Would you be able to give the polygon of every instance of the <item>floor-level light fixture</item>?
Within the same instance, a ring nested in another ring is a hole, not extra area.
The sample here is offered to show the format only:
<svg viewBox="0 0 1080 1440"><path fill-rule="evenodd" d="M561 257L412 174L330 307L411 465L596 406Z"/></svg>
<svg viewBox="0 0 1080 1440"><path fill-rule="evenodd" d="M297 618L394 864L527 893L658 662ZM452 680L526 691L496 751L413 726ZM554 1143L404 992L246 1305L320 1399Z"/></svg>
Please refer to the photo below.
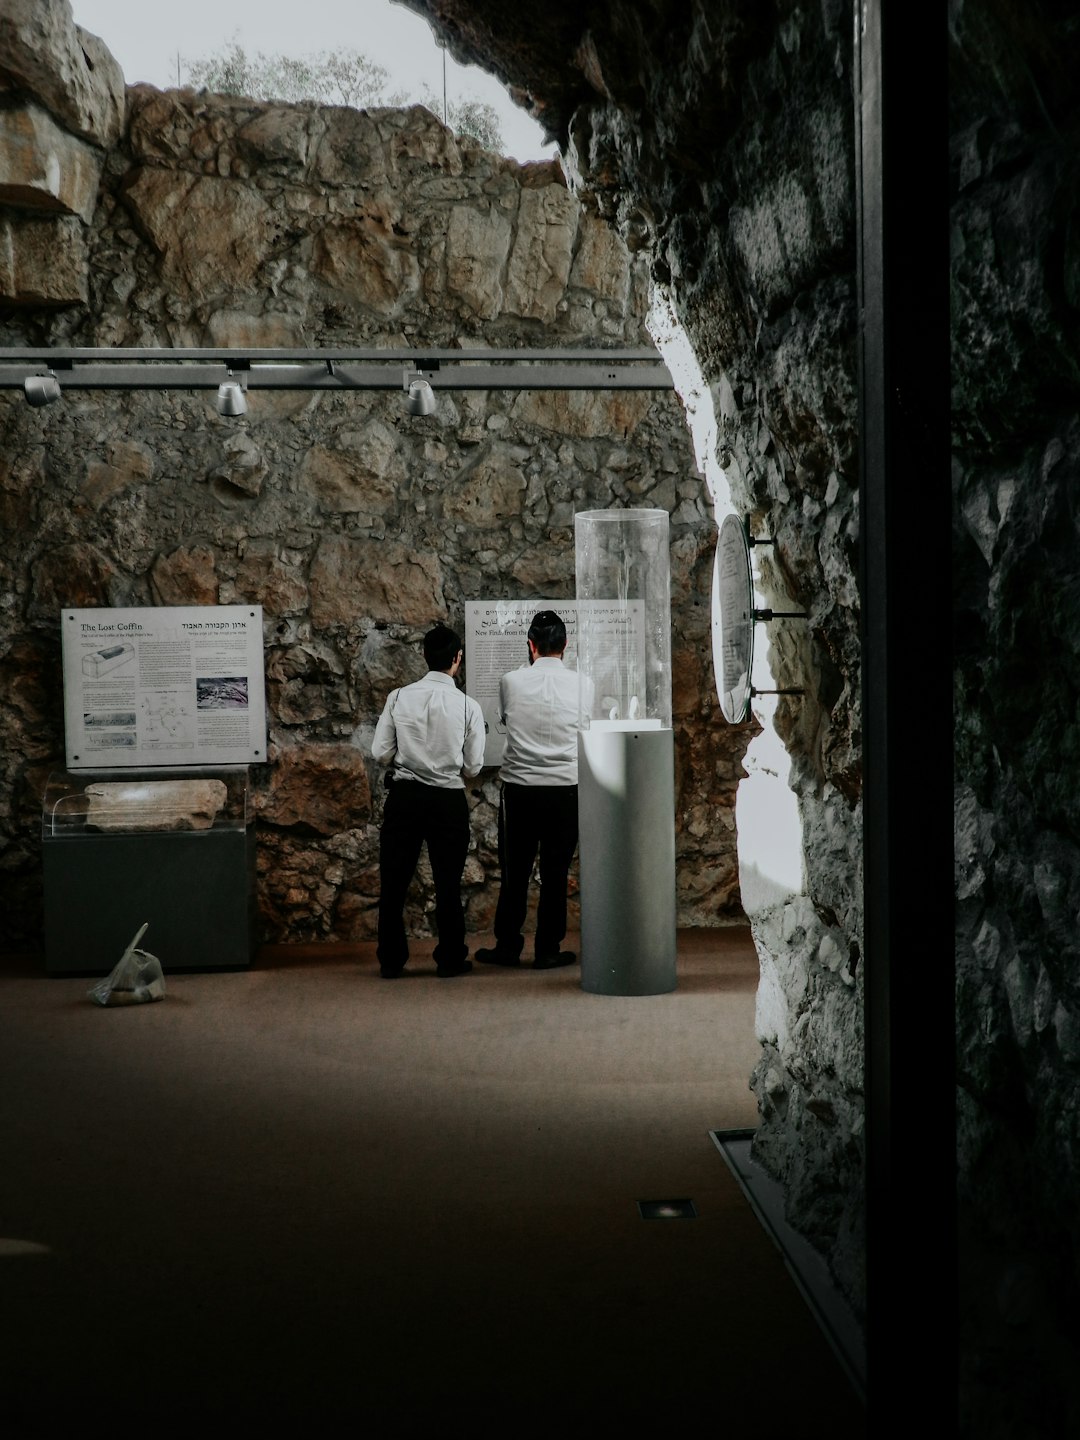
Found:
<svg viewBox="0 0 1080 1440"><path fill-rule="evenodd" d="M61 388L55 375L51 371L45 375L31 375L26 377L24 381L24 391L27 402L33 407L42 407L53 403L61 398Z"/></svg>

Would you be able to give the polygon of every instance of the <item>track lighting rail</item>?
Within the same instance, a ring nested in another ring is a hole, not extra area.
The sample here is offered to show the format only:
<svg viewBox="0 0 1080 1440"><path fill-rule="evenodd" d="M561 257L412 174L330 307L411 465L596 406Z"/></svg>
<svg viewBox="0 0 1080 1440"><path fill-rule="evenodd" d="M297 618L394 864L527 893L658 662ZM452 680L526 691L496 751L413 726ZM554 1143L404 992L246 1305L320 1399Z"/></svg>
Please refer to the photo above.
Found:
<svg viewBox="0 0 1080 1440"><path fill-rule="evenodd" d="M54 375L62 390L212 390L242 374L247 392L262 390L401 390L403 372L420 373L434 390L673 390L672 375L653 349L445 350L387 349L220 349L21 347L0 349L0 389L25 389L26 378L46 372Z"/></svg>

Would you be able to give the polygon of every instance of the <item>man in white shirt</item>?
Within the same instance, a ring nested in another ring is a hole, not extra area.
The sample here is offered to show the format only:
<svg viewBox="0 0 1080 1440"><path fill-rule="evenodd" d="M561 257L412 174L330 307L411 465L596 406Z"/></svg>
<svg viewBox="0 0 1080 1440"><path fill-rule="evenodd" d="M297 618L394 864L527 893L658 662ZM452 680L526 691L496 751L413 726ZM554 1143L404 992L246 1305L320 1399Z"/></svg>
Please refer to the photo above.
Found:
<svg viewBox="0 0 1080 1440"><path fill-rule="evenodd" d="M398 978L410 954L402 912L423 844L427 844L436 897L436 975L445 979L470 972L460 885L469 846L469 813L462 775L472 778L483 768L485 725L479 704L460 690L455 681L463 659L462 639L452 629L440 623L424 637L424 654L429 670L423 679L391 692L376 727L371 753L378 763L389 766L386 777L387 791L380 841L380 892L377 953L383 978Z"/></svg>
<svg viewBox="0 0 1080 1440"><path fill-rule="evenodd" d="M501 677L499 710L508 738L501 770L502 789L498 827L501 884L494 925L496 946L476 951L477 961L509 967L520 966L531 873L538 854L540 885L533 968L550 969L575 963L577 955L560 949L567 927L567 881L578 838L577 789L577 741L579 726L579 677L562 663L567 639L565 622L553 611L539 611L533 618L527 636L530 664Z"/></svg>

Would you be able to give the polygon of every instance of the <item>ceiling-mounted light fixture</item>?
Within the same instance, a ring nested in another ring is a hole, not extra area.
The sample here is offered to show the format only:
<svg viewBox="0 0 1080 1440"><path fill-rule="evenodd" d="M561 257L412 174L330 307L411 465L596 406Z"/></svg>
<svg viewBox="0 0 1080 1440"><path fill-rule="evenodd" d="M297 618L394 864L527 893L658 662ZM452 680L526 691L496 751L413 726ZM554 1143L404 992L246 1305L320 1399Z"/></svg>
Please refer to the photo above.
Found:
<svg viewBox="0 0 1080 1440"><path fill-rule="evenodd" d="M27 402L33 407L42 407L53 403L61 398L61 388L55 375L51 370L48 374L27 376L24 381L24 391Z"/></svg>
<svg viewBox="0 0 1080 1440"><path fill-rule="evenodd" d="M241 381L230 378L219 385L217 393L216 406L218 413L224 416L236 416L245 414L248 407L243 385ZM230 377L233 372L229 371Z"/></svg>
<svg viewBox="0 0 1080 1440"><path fill-rule="evenodd" d="M405 372L403 388L407 390L406 405L409 414L425 416L432 414L436 408L436 400L430 384L421 372Z"/></svg>

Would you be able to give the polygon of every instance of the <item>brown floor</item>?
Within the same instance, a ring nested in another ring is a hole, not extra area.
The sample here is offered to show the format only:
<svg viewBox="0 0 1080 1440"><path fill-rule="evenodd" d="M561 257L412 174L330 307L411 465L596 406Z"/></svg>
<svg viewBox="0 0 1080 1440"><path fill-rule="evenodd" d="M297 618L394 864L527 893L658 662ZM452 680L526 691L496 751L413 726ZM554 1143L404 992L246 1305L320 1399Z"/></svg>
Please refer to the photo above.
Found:
<svg viewBox="0 0 1080 1440"><path fill-rule="evenodd" d="M35 962L0 965L0 1113L3 1123L0 1229L0 1426L17 1438L99 1419L115 1433L181 1433L191 1426L371 1422L377 1435L461 1434L527 1436L605 1426L640 1435L738 1427L762 1437L863 1437L866 1415L828 1344L708 1133L753 1125L755 953L745 928L680 932L677 988L671 995L627 998L586 995L577 971L488 970L450 981L435 979L430 943L420 944L402 981L381 981L371 946L267 947L249 971L168 975L164 1002L106 1011L86 1000L87 979L47 978ZM697 1219L642 1220L637 1201L689 1198Z"/></svg>

